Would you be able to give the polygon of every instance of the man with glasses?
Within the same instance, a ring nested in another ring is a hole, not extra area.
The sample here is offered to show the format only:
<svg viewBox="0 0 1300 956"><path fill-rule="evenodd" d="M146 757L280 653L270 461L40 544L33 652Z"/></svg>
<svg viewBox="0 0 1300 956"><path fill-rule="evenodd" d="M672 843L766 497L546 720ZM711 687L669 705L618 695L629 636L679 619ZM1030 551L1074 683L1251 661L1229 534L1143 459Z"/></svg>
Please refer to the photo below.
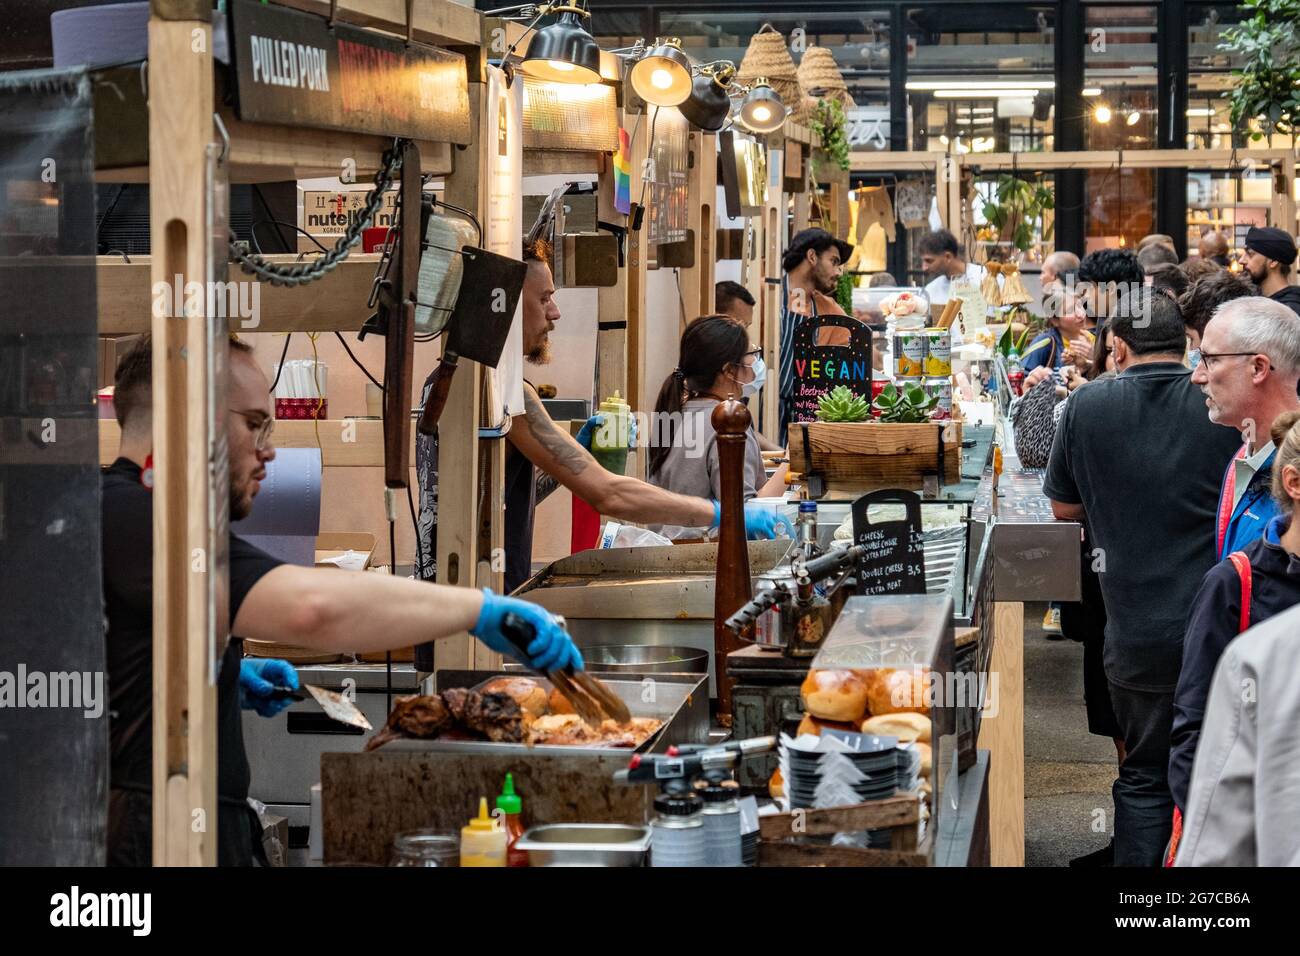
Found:
<svg viewBox="0 0 1300 956"><path fill-rule="evenodd" d="M1214 513L1223 465L1237 445L1237 435L1208 421L1203 397L1182 363L1186 341L1183 317L1171 298L1147 288L1124 297L1108 324L1118 376L1079 388L1065 404L1049 460L1044 488L1057 519L1085 521L1107 614L1103 658L1114 713L1126 752L1114 788L1115 866L1158 866L1170 835L1173 809L1168 773L1174 693L1180 672L1187 611L1203 577L1215 562L1214 546L1206 530Z"/></svg>
<svg viewBox="0 0 1300 956"><path fill-rule="evenodd" d="M1270 227L1253 227L1248 230L1240 260L1243 267L1258 287L1261 294L1286 305L1300 315L1300 288L1290 284L1289 277L1291 269L1297 258L1297 246L1291 235L1282 229Z"/></svg>
<svg viewBox="0 0 1300 956"><path fill-rule="evenodd" d="M243 639L282 642L323 651L382 652L468 631L494 650L515 657L535 670L583 666L582 658L558 620L537 605L479 590L435 585L403 578L284 564L233 534L229 537L229 614L231 637L223 651L217 686L217 854L219 865L249 865L260 852L260 828L248 806L249 768L242 737L240 708L271 717L290 702L273 697L276 685L298 688L296 671L285 661L243 660ZM147 336L124 357L117 370L113 406L122 431L118 457L102 476L102 535L111 750L107 861L112 865L149 865L152 857L152 755L153 649L152 352ZM247 517L276 450L270 440L273 420L269 385L246 343L232 340L226 398L231 521ZM537 636L524 654L502 633L501 622L508 611L530 622Z"/></svg>
<svg viewBox="0 0 1300 956"><path fill-rule="evenodd" d="M1271 424L1281 413L1300 408L1296 387L1300 384L1300 316L1278 301L1256 296L1233 299L1219 307L1205 328L1198 354L1193 354L1194 370L1191 379L1203 392L1211 421L1240 431L1244 442L1224 472L1215 527L1216 550L1219 561L1258 539L1280 508L1271 493L1272 464L1276 449L1270 437Z"/></svg>

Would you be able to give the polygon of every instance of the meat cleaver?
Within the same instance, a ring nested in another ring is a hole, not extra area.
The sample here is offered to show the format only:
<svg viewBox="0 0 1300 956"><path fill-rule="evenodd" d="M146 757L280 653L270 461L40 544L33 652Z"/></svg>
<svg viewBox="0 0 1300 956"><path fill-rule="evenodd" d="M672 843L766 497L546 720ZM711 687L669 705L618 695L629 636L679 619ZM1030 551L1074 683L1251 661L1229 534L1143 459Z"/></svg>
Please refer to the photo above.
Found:
<svg viewBox="0 0 1300 956"><path fill-rule="evenodd" d="M354 703L340 692L332 691L316 686L304 684L297 690L277 685L272 694L272 699L291 699L304 702L310 695L321 707L327 716L339 722L360 728L367 731L373 729L370 722Z"/></svg>

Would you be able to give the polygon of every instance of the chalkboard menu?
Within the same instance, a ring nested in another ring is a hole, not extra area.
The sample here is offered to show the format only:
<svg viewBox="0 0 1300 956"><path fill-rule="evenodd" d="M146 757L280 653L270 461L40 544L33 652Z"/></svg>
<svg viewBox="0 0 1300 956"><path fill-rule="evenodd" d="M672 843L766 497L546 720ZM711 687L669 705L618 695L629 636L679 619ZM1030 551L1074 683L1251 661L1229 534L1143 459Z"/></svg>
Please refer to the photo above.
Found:
<svg viewBox="0 0 1300 956"><path fill-rule="evenodd" d="M856 500L852 507L853 535L855 544L867 546L868 552L859 563L856 575L859 595L884 594L925 594L926 590L924 554L921 537L921 498L917 493L899 489L886 489L867 494ZM902 504L905 509L905 519L872 523L869 519L870 507L877 504Z"/></svg>
<svg viewBox="0 0 1300 956"><path fill-rule="evenodd" d="M868 326L853 317L835 314L822 314L803 319L797 327L793 338L792 391L787 397L790 422L815 421L820 398L837 386L845 386L867 401L871 401L872 358L871 331Z"/></svg>

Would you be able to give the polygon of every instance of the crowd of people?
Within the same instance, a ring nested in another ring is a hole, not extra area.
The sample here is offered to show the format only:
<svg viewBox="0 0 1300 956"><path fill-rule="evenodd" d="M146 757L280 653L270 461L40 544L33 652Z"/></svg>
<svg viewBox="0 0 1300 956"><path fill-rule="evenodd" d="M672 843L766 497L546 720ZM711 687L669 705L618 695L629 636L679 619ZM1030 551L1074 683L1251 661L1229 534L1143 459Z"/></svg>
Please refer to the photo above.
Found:
<svg viewBox="0 0 1300 956"><path fill-rule="evenodd" d="M1084 681L1089 731L1114 739L1118 761L1111 844L1074 862L1079 865L1207 865L1300 864L1300 839L1280 824L1300 801L1300 773L1289 758L1298 746L1293 728L1263 718L1295 712L1300 700L1286 685L1296 669L1284 646L1300 626L1300 399L1300 288L1288 284L1297 244L1281 229L1251 228L1235 272L1229 266L1222 237L1206 233L1197 256L1180 264L1168 237L1150 236L1135 250L1100 250L1080 260L1059 252L1043 285L1048 327L1031 346L1035 361L1012 415L1021 464L1045 467L1044 490L1057 518L1084 524L1082 600L1060 607L1060 630L1084 644Z"/></svg>

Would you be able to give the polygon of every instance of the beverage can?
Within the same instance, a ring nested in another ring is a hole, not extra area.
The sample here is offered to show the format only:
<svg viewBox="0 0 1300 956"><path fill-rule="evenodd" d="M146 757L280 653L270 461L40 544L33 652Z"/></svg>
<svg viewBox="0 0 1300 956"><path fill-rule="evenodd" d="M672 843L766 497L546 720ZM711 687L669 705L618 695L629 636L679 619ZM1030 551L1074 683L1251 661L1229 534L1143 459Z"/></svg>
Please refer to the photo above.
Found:
<svg viewBox="0 0 1300 956"><path fill-rule="evenodd" d="M925 330L926 341L925 374L934 377L952 375L951 358L951 335L949 329L933 328Z"/></svg>
<svg viewBox="0 0 1300 956"><path fill-rule="evenodd" d="M894 335L894 375L899 378L912 378L923 377L925 373L926 347L927 343L924 330L899 332Z"/></svg>
<svg viewBox="0 0 1300 956"><path fill-rule="evenodd" d="M952 417L953 404L952 383L948 376L925 378L923 386L927 393L938 397L938 403L933 413L934 418L946 419Z"/></svg>

